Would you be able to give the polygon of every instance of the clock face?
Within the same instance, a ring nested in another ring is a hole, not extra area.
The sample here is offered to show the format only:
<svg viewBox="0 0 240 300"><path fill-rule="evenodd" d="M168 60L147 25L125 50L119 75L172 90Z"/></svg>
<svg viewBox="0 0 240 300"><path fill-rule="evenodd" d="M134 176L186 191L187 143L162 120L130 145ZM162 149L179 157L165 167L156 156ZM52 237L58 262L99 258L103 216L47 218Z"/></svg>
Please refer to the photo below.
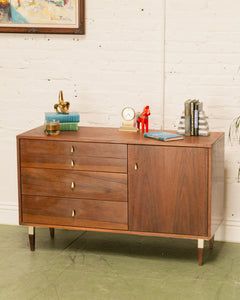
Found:
<svg viewBox="0 0 240 300"><path fill-rule="evenodd" d="M135 116L135 112L133 108L129 107L125 107L122 111L122 116L124 120L129 121L133 120Z"/></svg>

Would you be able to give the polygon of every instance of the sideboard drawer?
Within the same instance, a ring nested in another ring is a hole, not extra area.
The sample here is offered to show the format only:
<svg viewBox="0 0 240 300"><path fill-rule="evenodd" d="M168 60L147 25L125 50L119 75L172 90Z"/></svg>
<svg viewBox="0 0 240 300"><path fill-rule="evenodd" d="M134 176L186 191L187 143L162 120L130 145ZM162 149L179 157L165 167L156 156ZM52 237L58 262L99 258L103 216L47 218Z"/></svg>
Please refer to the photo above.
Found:
<svg viewBox="0 0 240 300"><path fill-rule="evenodd" d="M127 219L128 221L127 212L127 203L125 202L104 201L77 199L72 199L51 197L31 196L22 196L22 217L23 223L34 223L47 225L51 226L56 225L78 227L100 228L128 230Z"/></svg>
<svg viewBox="0 0 240 300"><path fill-rule="evenodd" d="M73 142L51 141L27 140L22 140L20 145L21 149L21 166L26 167L49 168L83 170L91 171L110 172L116 172L127 173L127 146L120 144Z"/></svg>
<svg viewBox="0 0 240 300"><path fill-rule="evenodd" d="M127 174L80 171L74 171L31 168L22 168L21 173L22 195L32 195L60 197L75 198L91 199L115 201L127 201Z"/></svg>

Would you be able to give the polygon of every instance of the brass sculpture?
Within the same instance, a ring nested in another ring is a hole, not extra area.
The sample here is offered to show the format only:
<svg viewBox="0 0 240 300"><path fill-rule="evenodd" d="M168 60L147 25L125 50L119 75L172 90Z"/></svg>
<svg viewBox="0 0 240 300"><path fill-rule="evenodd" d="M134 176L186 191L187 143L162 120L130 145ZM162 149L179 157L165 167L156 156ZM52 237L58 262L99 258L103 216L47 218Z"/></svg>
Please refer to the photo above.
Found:
<svg viewBox="0 0 240 300"><path fill-rule="evenodd" d="M70 103L66 101L65 103L63 96L63 92L61 90L59 93L59 103L54 105L54 108L57 113L65 114L69 114L69 111Z"/></svg>

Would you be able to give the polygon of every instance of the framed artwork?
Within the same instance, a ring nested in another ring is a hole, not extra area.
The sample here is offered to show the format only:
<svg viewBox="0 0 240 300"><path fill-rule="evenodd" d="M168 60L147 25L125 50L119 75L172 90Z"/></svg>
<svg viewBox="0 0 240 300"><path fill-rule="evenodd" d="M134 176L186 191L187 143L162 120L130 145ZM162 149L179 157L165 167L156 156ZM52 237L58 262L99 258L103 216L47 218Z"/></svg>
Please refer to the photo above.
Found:
<svg viewBox="0 0 240 300"><path fill-rule="evenodd" d="M85 6L84 0L0 0L0 32L15 33L32 33L79 34L84 34L85 32L84 10Z"/></svg>

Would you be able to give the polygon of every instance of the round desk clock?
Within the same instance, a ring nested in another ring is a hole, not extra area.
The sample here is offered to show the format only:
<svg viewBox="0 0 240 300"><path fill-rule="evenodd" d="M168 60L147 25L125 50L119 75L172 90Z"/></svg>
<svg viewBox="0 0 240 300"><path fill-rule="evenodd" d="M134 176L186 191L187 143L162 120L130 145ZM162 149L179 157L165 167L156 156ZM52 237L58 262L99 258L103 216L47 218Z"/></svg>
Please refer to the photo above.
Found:
<svg viewBox="0 0 240 300"><path fill-rule="evenodd" d="M135 110L133 108L129 107L125 107L124 109L123 107L122 114L121 112L122 118L126 121L130 121L134 119L135 117Z"/></svg>
<svg viewBox="0 0 240 300"><path fill-rule="evenodd" d="M121 131L130 131L137 132L138 130L135 125L136 124L135 119L136 114L134 109L130 107L126 107L122 109L121 115L123 120L122 122L122 126L118 129Z"/></svg>

